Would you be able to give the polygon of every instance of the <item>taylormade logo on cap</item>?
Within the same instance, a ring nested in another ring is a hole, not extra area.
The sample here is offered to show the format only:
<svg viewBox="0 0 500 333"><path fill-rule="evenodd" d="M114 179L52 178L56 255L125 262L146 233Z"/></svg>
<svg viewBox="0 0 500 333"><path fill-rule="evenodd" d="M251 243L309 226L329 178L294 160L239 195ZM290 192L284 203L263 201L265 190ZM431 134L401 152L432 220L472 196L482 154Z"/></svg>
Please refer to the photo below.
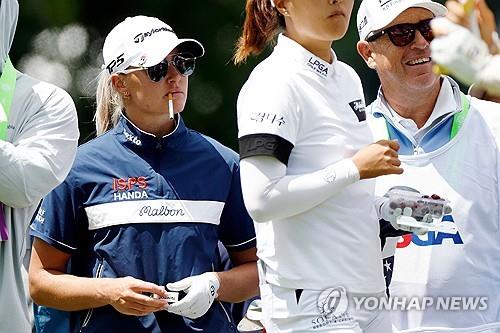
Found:
<svg viewBox="0 0 500 333"><path fill-rule="evenodd" d="M433 13L434 16L446 16L447 8L440 4L429 0L363 0L357 14L357 26L360 40L365 40L370 33L380 30L388 26L393 21L403 12L409 8L423 8L428 10Z"/></svg>
<svg viewBox="0 0 500 333"><path fill-rule="evenodd" d="M204 53L204 48L199 42L193 39L179 39L169 25L154 17L140 16L136 16L127 18L113 28L106 38L103 47L104 68L106 68L109 74L118 73L130 67L150 67L159 63L167 57L174 49L178 48L180 52L189 52L195 57L201 57Z"/></svg>
<svg viewBox="0 0 500 333"><path fill-rule="evenodd" d="M146 38L153 35L155 33L162 32L160 31L165 31L174 33L174 32L170 27L166 26L164 27L154 29L156 28L154 28L147 32L141 33L140 33L134 37L134 42L137 43L143 42L145 38Z"/></svg>

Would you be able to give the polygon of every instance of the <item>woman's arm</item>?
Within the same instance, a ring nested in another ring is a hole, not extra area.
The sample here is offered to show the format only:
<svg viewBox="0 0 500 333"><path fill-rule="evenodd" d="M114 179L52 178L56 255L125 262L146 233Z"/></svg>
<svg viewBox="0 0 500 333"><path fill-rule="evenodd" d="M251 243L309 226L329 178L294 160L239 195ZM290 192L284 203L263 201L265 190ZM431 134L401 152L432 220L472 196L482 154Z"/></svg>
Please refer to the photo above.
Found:
<svg viewBox="0 0 500 333"><path fill-rule="evenodd" d="M286 176L286 166L277 159L269 156L254 156L243 159L240 163L240 169L243 195L246 208L255 222L264 222L278 218L284 218L304 212L323 202L332 195L348 185L353 183L359 179L359 174L357 168L351 160L347 159L337 163L332 166L316 172L299 175Z"/></svg>
<svg viewBox="0 0 500 333"><path fill-rule="evenodd" d="M346 187L360 179L371 178L386 174L398 174L402 173L397 153L399 146L396 141L382 140L365 147L359 151L351 158L347 158L315 172L298 175L286 175L286 166L276 158L262 155L248 157L241 160L240 167L242 190L246 208L255 222L263 222L278 218L284 218L302 213L320 204Z"/></svg>
<svg viewBox="0 0 500 333"><path fill-rule="evenodd" d="M217 273L220 283L220 287L218 291L218 300L234 303L244 301L254 296L258 295L259 291L258 275L256 261L257 261L256 248L253 247L249 249L241 251L228 251L234 268L227 271L219 272Z"/></svg>
<svg viewBox="0 0 500 333"><path fill-rule="evenodd" d="M164 309L166 305L166 300L153 298L143 295L143 293L152 293L162 297L167 296L164 288L157 285L130 277L112 279L106 278L87 278L79 277L65 273L70 255L61 251L39 239L35 237L29 270L30 293L35 303L66 311L74 311L111 305L119 312L130 315L143 315Z"/></svg>

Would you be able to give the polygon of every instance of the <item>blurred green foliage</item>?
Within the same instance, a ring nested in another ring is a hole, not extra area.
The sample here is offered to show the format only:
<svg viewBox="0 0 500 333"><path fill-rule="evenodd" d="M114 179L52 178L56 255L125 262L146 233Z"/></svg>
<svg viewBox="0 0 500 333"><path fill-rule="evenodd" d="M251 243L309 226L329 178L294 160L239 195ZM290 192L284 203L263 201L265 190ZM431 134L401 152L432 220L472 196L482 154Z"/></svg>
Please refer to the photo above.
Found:
<svg viewBox="0 0 500 333"><path fill-rule="evenodd" d="M24 55L33 51L33 38L44 29L54 27L62 27L68 24L77 22L87 28L91 41L89 49L102 47L103 39L110 29L126 17L140 14L158 17L173 27L179 37L192 37L203 43L206 49L206 55L198 61L195 73L190 79L190 89L187 106L182 114L188 126L213 137L234 149L237 149L236 104L238 92L253 68L269 51L241 66L234 66L231 61L234 44L238 37L244 18L244 0L194 0L172 1L144 0L140 1L124 0L119 1L101 0L20 0L20 17L11 56L15 64ZM375 72L368 69L356 51L357 34L355 26L355 14L360 1L356 0L348 33L344 39L333 44L334 48L340 60L347 62L358 72L363 82L367 103L371 102L375 96L379 85ZM77 105L80 120L81 142L88 140L93 134L92 118L94 111L94 99L83 96L74 87L69 89ZM80 59L80 66L91 62L102 63L102 59L88 59L94 55L90 53ZM496 13L500 13L500 2L488 1Z"/></svg>

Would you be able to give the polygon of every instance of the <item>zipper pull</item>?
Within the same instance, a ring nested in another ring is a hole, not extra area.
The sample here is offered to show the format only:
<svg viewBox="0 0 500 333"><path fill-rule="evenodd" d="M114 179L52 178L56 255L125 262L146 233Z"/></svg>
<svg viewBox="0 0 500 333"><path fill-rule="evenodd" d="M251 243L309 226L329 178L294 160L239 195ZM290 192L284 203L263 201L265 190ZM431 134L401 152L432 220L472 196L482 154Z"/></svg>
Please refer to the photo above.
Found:
<svg viewBox="0 0 500 333"><path fill-rule="evenodd" d="M157 150L161 150L162 148L162 144L161 139L158 139L156 145L155 149Z"/></svg>
<svg viewBox="0 0 500 333"><path fill-rule="evenodd" d="M414 155L419 155L425 153L422 147L418 146L417 145L414 149Z"/></svg>

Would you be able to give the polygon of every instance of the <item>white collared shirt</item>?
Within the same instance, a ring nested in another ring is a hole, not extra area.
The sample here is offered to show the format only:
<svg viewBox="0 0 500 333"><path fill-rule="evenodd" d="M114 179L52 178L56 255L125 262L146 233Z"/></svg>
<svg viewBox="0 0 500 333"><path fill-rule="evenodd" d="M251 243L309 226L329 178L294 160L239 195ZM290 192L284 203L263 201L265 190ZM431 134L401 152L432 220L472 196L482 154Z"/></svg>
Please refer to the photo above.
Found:
<svg viewBox="0 0 500 333"><path fill-rule="evenodd" d="M448 77L443 77L440 91L433 110L430 116L422 127L418 128L416 123L412 119L403 117L396 112L388 103L383 95L382 89L379 90L380 108L376 111L383 114L394 123L393 124L402 126L407 131L403 132L412 136L408 138L411 139L418 145L427 132L428 132L445 117L452 115L459 111L461 106L460 98L460 94L458 90L453 89L452 85Z"/></svg>

